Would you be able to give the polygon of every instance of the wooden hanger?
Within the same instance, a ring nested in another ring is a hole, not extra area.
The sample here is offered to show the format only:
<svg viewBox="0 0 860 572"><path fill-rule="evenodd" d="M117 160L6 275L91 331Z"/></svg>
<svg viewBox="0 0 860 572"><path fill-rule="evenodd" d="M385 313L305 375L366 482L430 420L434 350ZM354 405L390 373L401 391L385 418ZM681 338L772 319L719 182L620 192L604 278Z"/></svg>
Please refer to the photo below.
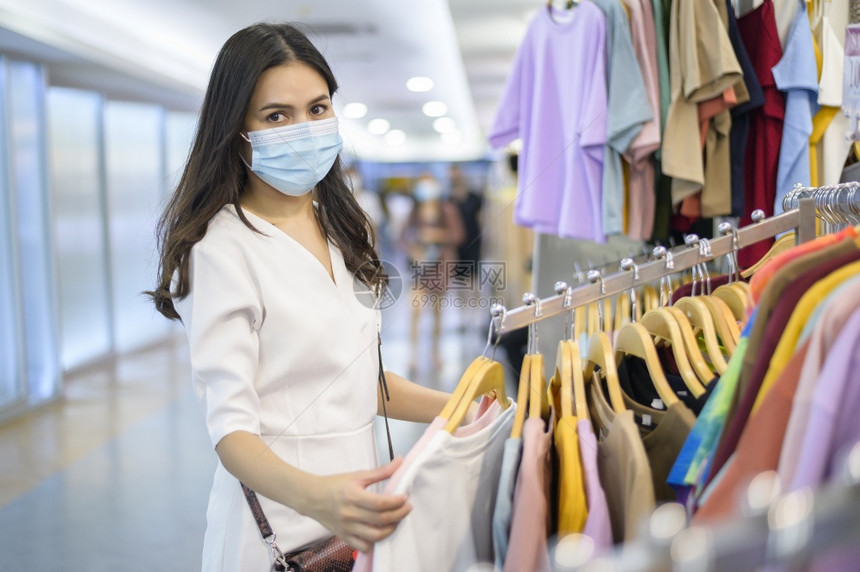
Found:
<svg viewBox="0 0 860 572"><path fill-rule="evenodd" d="M449 419L456 409L463 397L470 382L469 381L480 368L488 359L482 355L472 361L463 374L439 416L444 419Z"/></svg>
<svg viewBox="0 0 860 572"><path fill-rule="evenodd" d="M634 355L644 360L655 389L667 408L680 400L673 392L666 379L655 348L653 338L641 323L632 323L626 325L619 330L615 344L615 359L616 367L624 354Z"/></svg>
<svg viewBox="0 0 860 572"><path fill-rule="evenodd" d="M574 415L579 419L588 419L588 413L583 372L582 361L579 350L579 344L571 340L561 340L558 346L555 374L550 381L550 391L553 395L558 394L559 402L558 406L561 417L569 417Z"/></svg>
<svg viewBox="0 0 860 572"><path fill-rule="evenodd" d="M721 350L715 320L723 321L720 316L714 318L705 301L697 297L681 297L674 305L674 308L683 314L692 328L702 333L707 354L717 373L721 374L725 372L727 365ZM708 383L713 377L713 370L707 379L701 378L703 383ZM692 342L698 348L695 336Z"/></svg>
<svg viewBox="0 0 860 572"><path fill-rule="evenodd" d="M522 434L522 430L528 408L528 402L530 390L529 384L529 380L531 372L531 360L532 356L526 353L521 366L517 396L517 406L510 436L512 438L520 438Z"/></svg>
<svg viewBox="0 0 860 572"><path fill-rule="evenodd" d="M621 328L625 324L631 321L631 308L629 295L625 293L621 293L616 298L615 310L613 327L613 331Z"/></svg>
<svg viewBox="0 0 860 572"><path fill-rule="evenodd" d="M655 288L650 285L644 285L643 290L644 312L659 307L659 297ZM639 314L636 318L637 321L641 319L642 312L639 312Z"/></svg>
<svg viewBox="0 0 860 572"><path fill-rule="evenodd" d="M693 395L697 397L703 394L705 390L690 363L685 342L676 318L673 313L665 308L659 308L645 313L640 323L650 334L669 342L677 366L684 383Z"/></svg>
<svg viewBox="0 0 860 572"><path fill-rule="evenodd" d="M705 355L699 346L697 338L694 332L694 326L690 321L688 317L683 311L676 307L672 306L665 308L673 313L681 331L688 357L692 367L703 386L706 386L713 378L715 374L715 368L705 359Z"/></svg>
<svg viewBox="0 0 860 572"><path fill-rule="evenodd" d="M718 323L718 333L720 337L724 342L728 342L732 352L740 338L740 328L738 322L734 319L734 315L726 303L721 299L714 297L707 297L704 301L713 308L712 314L720 313L718 314L723 317L722 323L726 327L721 330Z"/></svg>
<svg viewBox="0 0 860 572"><path fill-rule="evenodd" d="M574 339L578 341L582 339L583 334L585 334L588 317L588 310L587 306L581 306L574 309Z"/></svg>
<svg viewBox="0 0 860 572"><path fill-rule="evenodd" d="M611 342L605 332L598 332L589 338L588 353L583 372L584 384L595 383L601 392L600 384L596 377L595 366L598 366L605 377L609 395L609 400L614 410L619 413L626 410L618 376L617 369Z"/></svg>
<svg viewBox="0 0 860 572"><path fill-rule="evenodd" d="M532 356L530 367L531 371L529 377L528 418L536 418L549 419L549 405L547 395L547 385L544 372L544 363L542 354L537 353Z"/></svg>
<svg viewBox="0 0 860 572"><path fill-rule="evenodd" d="M712 296L720 299L728 305L736 322L741 322L745 317L746 305L746 301L742 295L737 289L731 288L727 283L718 287L713 291Z"/></svg>
<svg viewBox="0 0 860 572"><path fill-rule="evenodd" d="M466 390L455 410L445 426L445 431L452 433L461 425L473 401L481 395L494 394L495 399L499 402L503 409L507 408L509 404L505 388L504 369L500 363L487 359L468 381Z"/></svg>
<svg viewBox="0 0 860 572"><path fill-rule="evenodd" d="M776 256L794 247L796 239L793 231L779 237L764 256L760 259L752 266L742 271L741 275L744 279L748 279L762 268L769 261Z"/></svg>

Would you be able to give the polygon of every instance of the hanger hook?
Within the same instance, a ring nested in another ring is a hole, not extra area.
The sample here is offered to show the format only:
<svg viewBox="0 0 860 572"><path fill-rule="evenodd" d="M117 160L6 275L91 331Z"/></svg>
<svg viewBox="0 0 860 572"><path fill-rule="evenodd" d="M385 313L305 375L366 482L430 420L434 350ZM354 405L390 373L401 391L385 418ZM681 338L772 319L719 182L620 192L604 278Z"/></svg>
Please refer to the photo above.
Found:
<svg viewBox="0 0 860 572"><path fill-rule="evenodd" d="M605 286L601 272L595 269L587 271L586 278L591 284L599 281L600 286L601 302L603 297L605 294ZM603 330L603 304L598 302L597 308L598 314L599 330Z"/></svg>
<svg viewBox="0 0 860 572"><path fill-rule="evenodd" d="M570 307L571 303L571 297L572 289L565 281L557 281L554 286L554 290L557 295L563 295L562 305L562 309L566 309ZM569 331L570 340L573 336L573 308L571 308L569 312L565 314L564 335L567 336Z"/></svg>
<svg viewBox="0 0 860 572"><path fill-rule="evenodd" d="M635 288L639 280L639 267L635 263L634 258L623 258L620 263L620 269L625 272L633 270L633 280L629 292L631 308L630 307L631 315L631 322L636 322L636 295Z"/></svg>
<svg viewBox="0 0 860 572"><path fill-rule="evenodd" d="M491 318L488 330L488 334L487 343L481 355L486 358L491 344L493 349L490 359L494 360L495 352L501 337L501 332L506 312L506 308L500 304L492 304L490 310ZM497 334L493 342L493 333Z"/></svg>
<svg viewBox="0 0 860 572"><path fill-rule="evenodd" d="M666 272L660 279L660 306L667 306L671 301L672 295L671 272ZM665 269L668 271L674 269L674 259L672 253L662 245L657 245L652 251L652 257L658 260L666 260Z"/></svg>
<svg viewBox="0 0 860 572"><path fill-rule="evenodd" d="M700 239L698 235L694 233L685 235L684 240L685 245L692 247L699 247L700 243ZM692 283L691 296L696 296L696 272L701 270L698 264L691 266L692 278L693 276ZM702 280L704 279L700 272Z"/></svg>
<svg viewBox="0 0 860 572"><path fill-rule="evenodd" d="M729 276L729 284L736 280L740 282L740 277L738 265L738 259L739 241L737 229L730 223L726 221L719 224L718 227L718 232L722 235L732 234L732 249L728 256L730 269Z"/></svg>
<svg viewBox="0 0 860 572"><path fill-rule="evenodd" d="M711 280L709 272L707 268L707 261L713 259L713 254L709 239L704 238L699 241L699 255L705 259L700 262L700 273L705 282L705 287L703 290L707 295L711 295Z"/></svg>
<svg viewBox="0 0 860 572"><path fill-rule="evenodd" d="M537 353L538 341L538 337L536 325L537 319L539 319L542 315L540 303L540 299L531 292L528 292L523 295L522 300L526 306L534 306L534 320L531 321L529 325L528 340L528 353L533 354Z"/></svg>

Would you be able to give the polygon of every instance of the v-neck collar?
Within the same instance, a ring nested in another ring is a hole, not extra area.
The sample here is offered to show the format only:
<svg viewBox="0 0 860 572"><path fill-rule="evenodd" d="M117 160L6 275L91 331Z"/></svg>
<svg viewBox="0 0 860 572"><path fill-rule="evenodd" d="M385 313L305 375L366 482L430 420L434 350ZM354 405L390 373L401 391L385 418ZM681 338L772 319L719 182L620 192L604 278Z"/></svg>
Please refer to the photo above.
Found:
<svg viewBox="0 0 860 572"><path fill-rule="evenodd" d="M247 217L254 219L255 226L258 221L261 225L270 227L271 231L285 239L306 256L313 260L316 266L319 267L328 282L332 284L337 289L339 285L339 278L337 270L339 265L335 263L335 257L340 254L335 252L334 246L331 241L326 238L326 242L329 254L331 267L331 275L324 263L311 252L303 245L281 229L248 209L242 209ZM235 214L235 205L230 205L233 209Z"/></svg>

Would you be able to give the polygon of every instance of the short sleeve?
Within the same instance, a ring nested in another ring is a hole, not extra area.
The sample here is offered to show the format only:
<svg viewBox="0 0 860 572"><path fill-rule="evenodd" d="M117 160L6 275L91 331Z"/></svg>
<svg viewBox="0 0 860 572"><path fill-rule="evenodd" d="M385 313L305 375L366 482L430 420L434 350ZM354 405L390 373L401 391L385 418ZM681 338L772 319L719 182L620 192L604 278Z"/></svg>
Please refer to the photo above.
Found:
<svg viewBox="0 0 860 572"><path fill-rule="evenodd" d="M261 324L263 313L258 289L239 249L200 243L192 249L190 260L190 293L183 300L176 300L174 304L184 324L189 346L194 389L198 402L204 411L207 427L213 446L229 433L242 430L254 434L260 434L260 401L254 385L259 356L258 330Z"/></svg>
<svg viewBox="0 0 860 572"><path fill-rule="evenodd" d="M522 81L523 69L525 56L524 52L528 45L528 36L520 46L516 54L512 70L506 81L488 136L488 140L493 147L498 148L505 146L520 136L520 116Z"/></svg>

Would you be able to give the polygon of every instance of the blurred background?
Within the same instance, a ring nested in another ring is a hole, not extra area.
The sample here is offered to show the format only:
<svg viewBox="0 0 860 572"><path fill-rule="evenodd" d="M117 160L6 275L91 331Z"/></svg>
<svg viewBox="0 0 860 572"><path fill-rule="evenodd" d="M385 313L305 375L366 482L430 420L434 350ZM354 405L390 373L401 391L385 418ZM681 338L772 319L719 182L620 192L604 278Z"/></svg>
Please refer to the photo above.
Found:
<svg viewBox="0 0 860 572"><path fill-rule="evenodd" d="M492 152L484 136L529 20L543 4L528 0L333 1L295 2L196 0L0 0L0 570L183 570L199 568L206 504L215 458L193 396L183 330L157 314L141 292L153 286L156 261L154 225L182 170L212 63L222 43L237 30L256 21L298 21L330 62L341 87L334 101L344 140L343 156L357 197L375 223L380 252L405 287L384 309L383 348L387 367L432 387L451 390L468 363L485 349L491 302L516 306L529 286L533 235L512 222L517 147ZM422 290L417 282L415 240L420 230L416 184L424 177L440 191L436 207L445 209L465 239L451 256L466 263L459 280L442 290ZM421 425L392 423L397 453L404 454L424 429Z"/></svg>

